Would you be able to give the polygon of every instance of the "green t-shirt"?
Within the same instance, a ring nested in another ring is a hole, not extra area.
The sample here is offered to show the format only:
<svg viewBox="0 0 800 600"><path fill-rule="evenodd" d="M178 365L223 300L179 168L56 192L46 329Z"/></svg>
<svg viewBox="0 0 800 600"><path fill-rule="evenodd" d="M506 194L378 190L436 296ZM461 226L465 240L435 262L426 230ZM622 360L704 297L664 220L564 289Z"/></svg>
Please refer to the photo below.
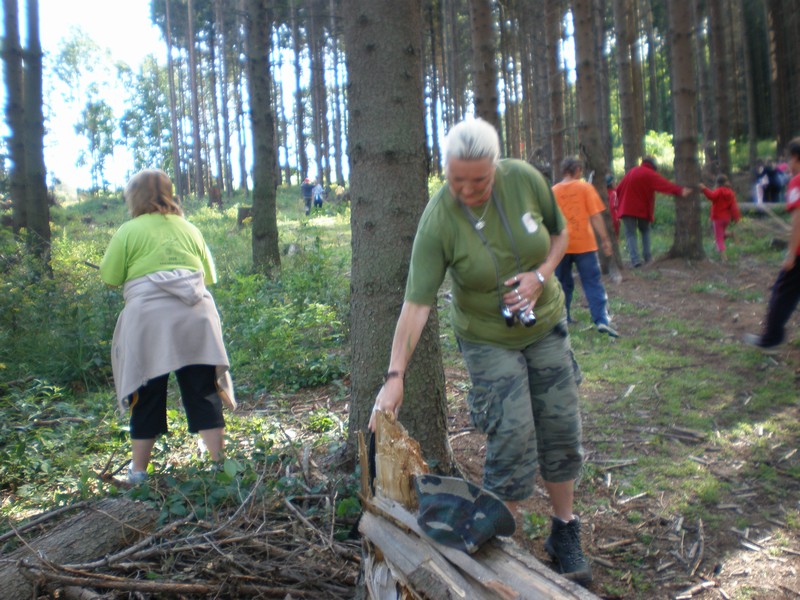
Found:
<svg viewBox="0 0 800 600"><path fill-rule="evenodd" d="M503 294L509 289L502 283L518 272L535 270L545 259L550 249L550 233L560 234L566 225L546 180L535 168L520 160L505 159L497 166L493 188L494 200L502 206L513 236L513 246L495 204L490 205L484 218L485 226L482 230L491 250L487 249L471 222L446 185L430 200L421 217L414 242L404 300L423 305L432 305L447 272L453 281L451 320L457 336L472 342L491 344L510 349L521 349L543 337L564 317L564 295L556 277L549 277L534 309L537 320L534 326L526 327L517 321L509 328L500 312ZM519 256L520 269L515 258L514 246Z"/></svg>
<svg viewBox="0 0 800 600"><path fill-rule="evenodd" d="M164 215L157 213L149 213L135 218L123 224L112 237L100 266L100 275L103 281L110 285L120 285L130 280L158 271L167 271L175 269L203 270L206 285L216 282L216 274L213 259L200 231L183 217L176 215Z"/></svg>

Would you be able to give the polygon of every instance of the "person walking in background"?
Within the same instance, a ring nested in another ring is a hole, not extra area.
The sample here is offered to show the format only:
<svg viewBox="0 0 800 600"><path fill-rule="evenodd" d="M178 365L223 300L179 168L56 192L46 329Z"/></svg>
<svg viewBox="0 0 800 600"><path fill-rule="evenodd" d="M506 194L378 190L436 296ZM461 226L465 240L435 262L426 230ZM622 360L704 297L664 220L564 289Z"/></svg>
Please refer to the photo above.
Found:
<svg viewBox="0 0 800 600"><path fill-rule="evenodd" d="M744 335L744 342L768 352L777 350L784 340L786 324L800 301L800 267L797 262L800 251L800 205L800 136L789 142L787 150L789 155L788 164L792 176L786 191L786 210L791 213L791 229L787 251L776 280L772 288L765 321L760 335L748 334Z"/></svg>
<svg viewBox="0 0 800 600"><path fill-rule="evenodd" d="M608 174L606 177L606 187L608 200L609 210L616 239L619 239L620 227L619 202L619 197L614 186L614 179L612 174Z"/></svg>
<svg viewBox="0 0 800 600"><path fill-rule="evenodd" d="M449 273L452 283L451 317L459 348L465 360L472 386L467 399L473 425L487 436L483 486L501 498L515 515L518 503L534 494L537 466L552 505L551 532L544 547L566 577L584 583L592 580L591 566L581 550L580 519L573 514L574 486L583 464L582 431L577 388L578 371L570 345L561 287L553 275L567 248L566 224L546 180L534 167L520 160L500 159L500 144L497 130L484 120L474 118L455 125L446 136L444 157L447 183L430 199L420 219L413 246L404 302L397 322L385 382L377 396L369 427L374 430L377 411L387 411L397 417L403 401L404 377L443 280Z"/></svg>
<svg viewBox="0 0 800 600"><path fill-rule="evenodd" d="M309 217L311 209L314 185L309 178L305 178L301 184L301 194L304 205L305 215Z"/></svg>
<svg viewBox="0 0 800 600"><path fill-rule="evenodd" d="M569 243L565 254L556 270L556 275L564 291L566 309L568 321L572 322L571 305L574 290L573 263L577 268L583 290L589 305L592 321L599 332L618 338L618 333L611 327L607 306L607 296L602 280L597 253L598 247L594 231L600 236L602 249L606 256L612 255L613 249L602 216L605 207L594 186L581 179L583 172L583 164L579 159L569 157L564 159L561 166L562 180L551 189L566 220Z"/></svg>
<svg viewBox="0 0 800 600"><path fill-rule="evenodd" d="M185 219L181 208L174 196L172 182L162 170L144 170L133 176L125 188L124 197L132 219L121 226L112 238L102 260L99 273L103 281L112 286L122 285L125 305L118 318L112 341L112 369L120 409L130 409L130 434L132 441L132 458L128 471L128 483L135 484L144 482L157 435L167 434L167 394L169 373L175 371L190 432L199 435L212 460L221 461L224 444L223 404L232 410L236 407L228 357L223 342L220 320L215 303L205 284L217 281L213 259L200 231Z"/></svg>
<svg viewBox="0 0 800 600"><path fill-rule="evenodd" d="M619 214L625 230L625 236L632 267L637 268L642 265L642 260L646 263L652 259L650 244L650 226L654 220L655 192L685 197L692 192L691 188L683 187L669 181L658 173L655 159L649 155L642 160L640 165L631 169L623 178L617 186L617 192L619 199ZM641 234L642 244L642 256L639 255L637 230Z"/></svg>
<svg viewBox="0 0 800 600"><path fill-rule="evenodd" d="M313 188L313 206L316 208L321 208L323 205L324 195L324 189L321 183L317 183Z"/></svg>
<svg viewBox="0 0 800 600"><path fill-rule="evenodd" d="M731 189L728 178L724 175L719 175L716 180L716 188L712 191L702 183L698 185L703 193L711 202L710 218L712 222L716 246L722 260L726 260L726 247L727 229L731 222L737 223L741 217L740 212L734 191Z"/></svg>

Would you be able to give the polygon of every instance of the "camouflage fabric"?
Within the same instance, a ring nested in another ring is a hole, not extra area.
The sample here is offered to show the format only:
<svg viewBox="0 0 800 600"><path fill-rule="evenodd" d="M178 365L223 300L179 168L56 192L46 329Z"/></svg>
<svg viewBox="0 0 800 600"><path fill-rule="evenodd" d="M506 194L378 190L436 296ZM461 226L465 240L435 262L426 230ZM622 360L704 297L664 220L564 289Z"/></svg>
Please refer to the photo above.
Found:
<svg viewBox="0 0 800 600"><path fill-rule="evenodd" d="M578 404L577 383L581 374L571 350L566 323L561 321L545 338L520 351L508 350L485 344L478 344L459 339L459 346L470 374L472 386L467 399L472 424L480 431L488 435L483 486L505 500L520 500L532 495L537 464L545 481L556 483L577 479L583 463L582 428Z"/></svg>
<svg viewBox="0 0 800 600"><path fill-rule="evenodd" d="M484 543L496 535L511 536L515 529L515 521L505 504L493 494L463 479L426 474L416 476L414 481L419 501L419 514L417 522L427 535L439 543L462 550L472 554Z"/></svg>

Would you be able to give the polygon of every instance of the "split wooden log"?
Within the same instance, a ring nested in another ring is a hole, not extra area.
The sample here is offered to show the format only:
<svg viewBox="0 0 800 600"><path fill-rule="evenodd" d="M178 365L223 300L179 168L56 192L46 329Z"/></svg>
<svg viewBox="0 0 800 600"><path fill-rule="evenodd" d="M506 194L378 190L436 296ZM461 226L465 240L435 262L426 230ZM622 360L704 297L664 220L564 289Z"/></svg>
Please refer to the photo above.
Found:
<svg viewBox="0 0 800 600"><path fill-rule="evenodd" d="M359 523L359 530L364 539L365 559L362 564L370 598L510 600L556 599L597 600L595 595L559 575L514 544L513 540L496 538L484 544L474 555L440 544L423 533L415 515L418 504L413 487L413 475L429 472L417 444L389 413L378 413L376 432L376 451L377 479L384 478L376 487L374 496L364 474L368 472L366 445L362 434L359 439L362 480L362 502L365 509ZM402 591L395 592L398 583Z"/></svg>
<svg viewBox="0 0 800 600"><path fill-rule="evenodd" d="M573 582L562 577L524 551L511 540L497 538L487 543L472 555L440 544L425 535L416 521L416 517L399 504L388 499L374 496L358 527L364 537L374 544L397 578L414 598L466 598L480 600L540 600L553 599L598 600L595 595Z"/></svg>
<svg viewBox="0 0 800 600"><path fill-rule="evenodd" d="M89 561L131 544L154 529L158 515L158 511L142 503L123 498L107 498L84 510L35 540L25 541L23 546L6 555L0 555L0 598L32 598L33 585L22 572L25 567L22 561L63 564Z"/></svg>

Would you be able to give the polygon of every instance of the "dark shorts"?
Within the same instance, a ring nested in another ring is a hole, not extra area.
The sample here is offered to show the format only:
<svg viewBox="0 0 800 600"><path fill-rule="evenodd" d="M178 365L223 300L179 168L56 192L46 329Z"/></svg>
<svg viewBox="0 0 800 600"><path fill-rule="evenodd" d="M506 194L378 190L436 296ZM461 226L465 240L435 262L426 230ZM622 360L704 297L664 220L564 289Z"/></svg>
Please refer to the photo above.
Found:
<svg viewBox="0 0 800 600"><path fill-rule="evenodd" d="M578 479L583 462L582 431L577 389L579 374L571 349L566 324L562 321L546 337L520 351L503 349L495 346L459 340L459 347L469 370L472 386L467 399L471 420L476 429L488 435L483 486L505 500L520 500L532 495L537 465L545 481L556 483Z"/></svg>
<svg viewBox="0 0 800 600"><path fill-rule="evenodd" d="M209 429L223 428L225 424L222 408L222 402L217 390L216 377L216 367L208 365L189 365L176 371L176 377L180 388L183 407L187 416L188 430L193 433ZM167 393L169 373L150 380L131 397L130 434L132 439L152 439L167 432Z"/></svg>

